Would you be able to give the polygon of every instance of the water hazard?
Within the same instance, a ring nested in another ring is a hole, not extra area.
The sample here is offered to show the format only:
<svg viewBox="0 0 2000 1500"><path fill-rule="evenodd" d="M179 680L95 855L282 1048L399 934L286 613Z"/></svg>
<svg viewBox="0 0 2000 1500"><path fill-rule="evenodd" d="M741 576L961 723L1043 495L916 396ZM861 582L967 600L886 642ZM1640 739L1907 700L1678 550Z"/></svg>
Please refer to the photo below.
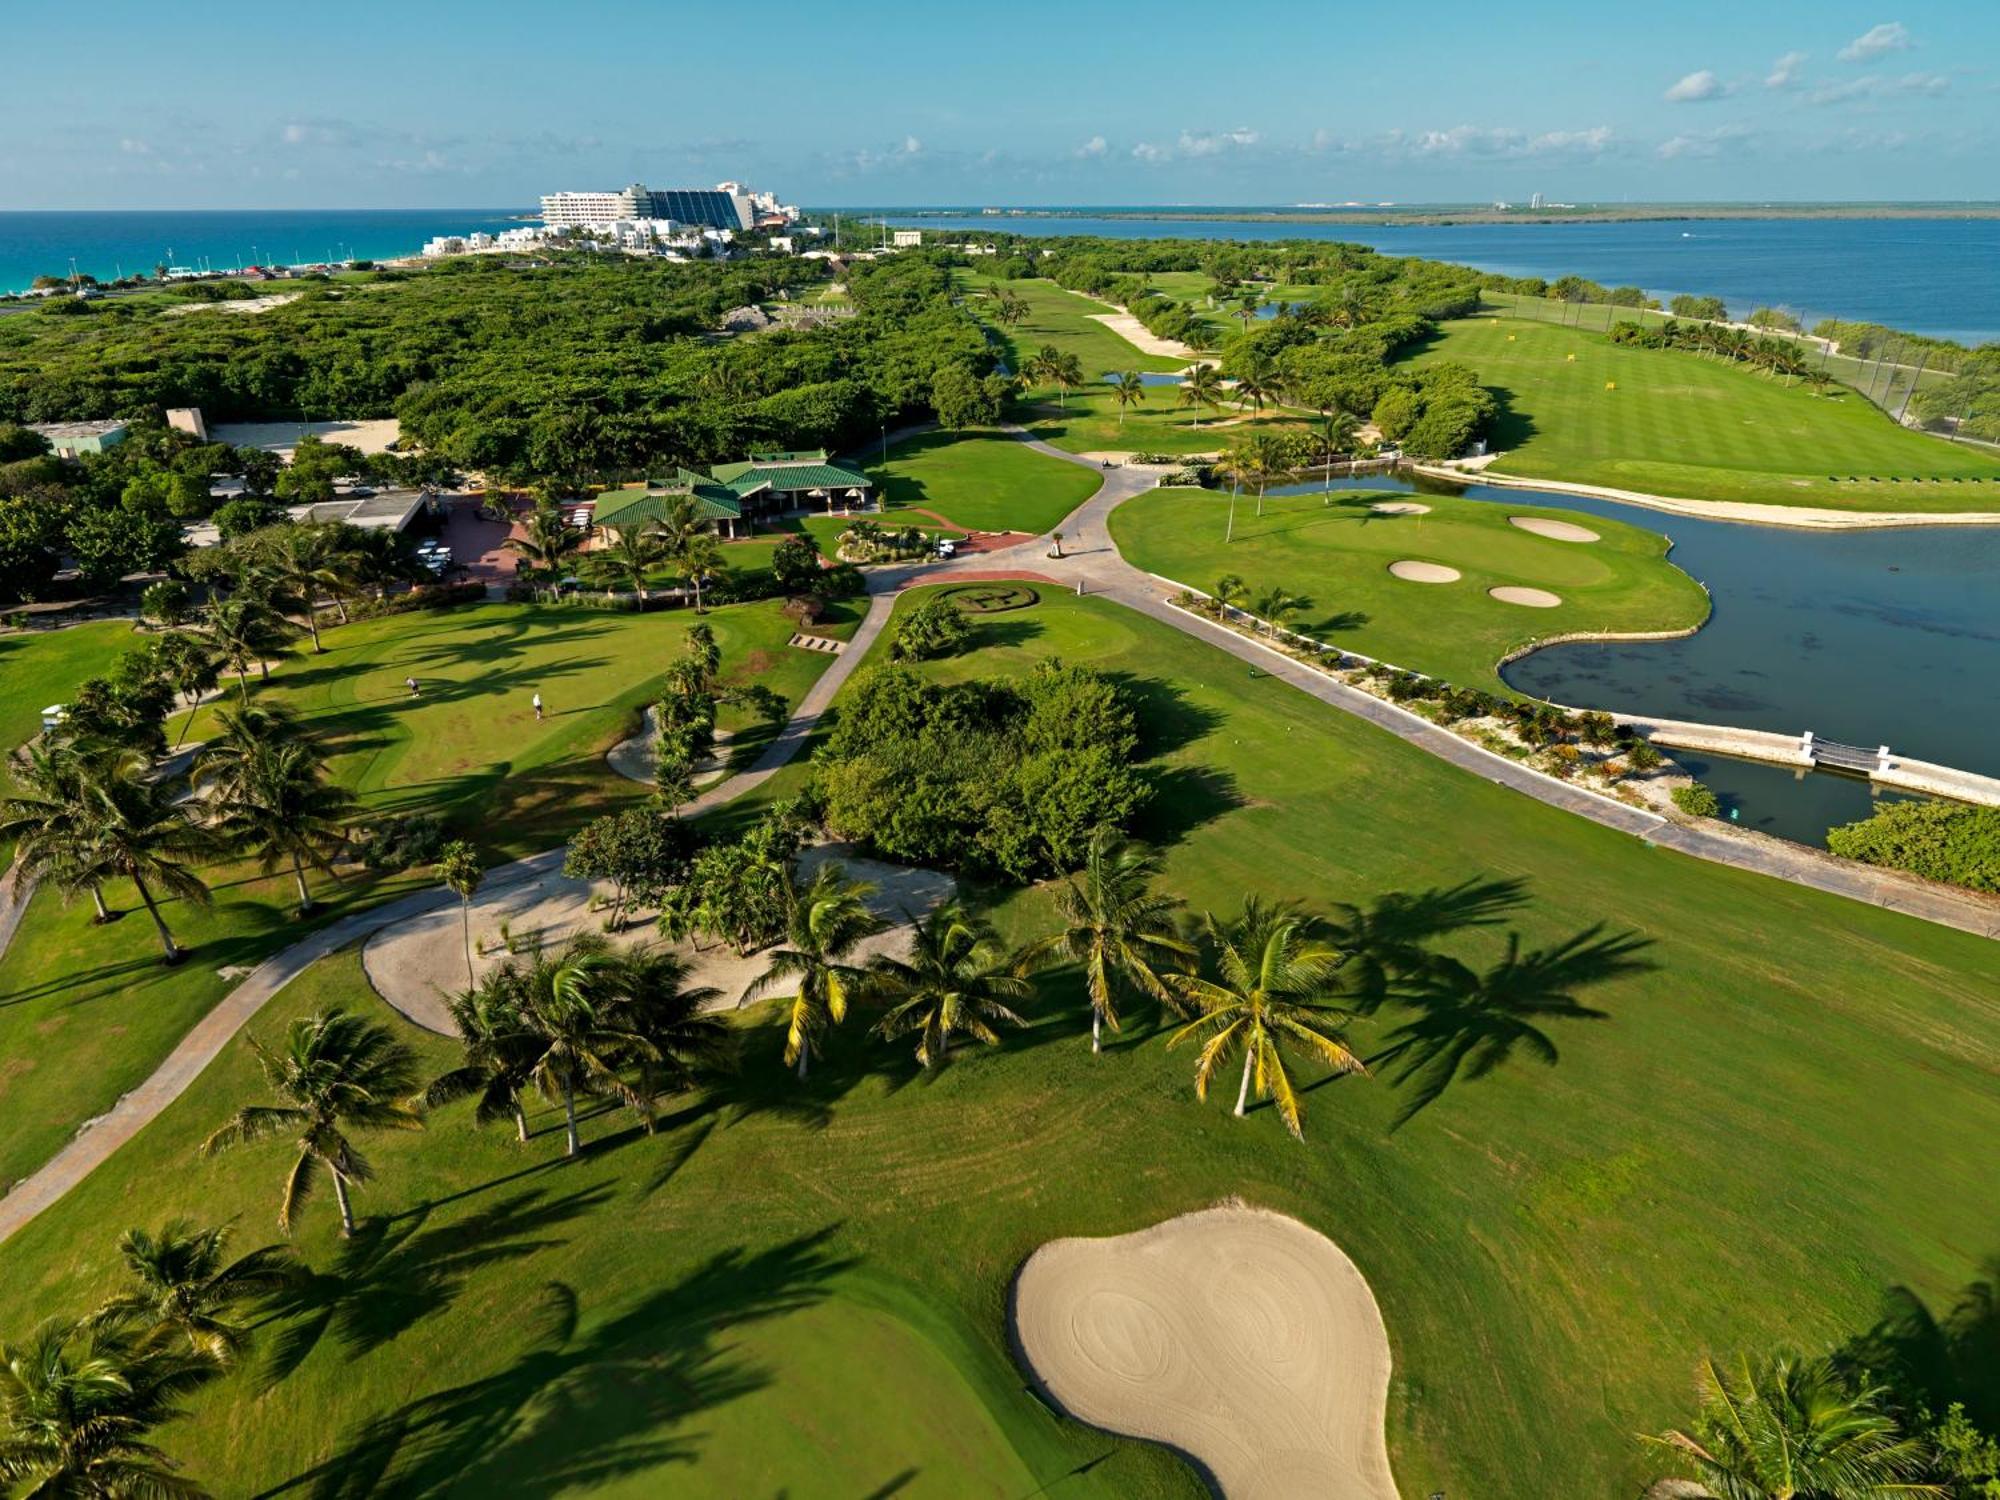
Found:
<svg viewBox="0 0 2000 1500"><path fill-rule="evenodd" d="M1949 527L1821 533L1700 520L1595 499L1485 485L1455 486L1374 475L1334 485L1357 489L1445 490L1492 503L1557 507L1620 520L1669 535L1673 561L1709 587L1715 604L1711 621L1694 636L1659 642L1573 643L1545 648L1507 666L1502 675L1518 691L1569 704L1793 733L1808 729L1823 737L1863 745L1887 744L1900 754L2000 776L2000 528ZM1868 816L1879 794L1865 781L1704 756L1683 757L1745 825L1803 841L1823 844L1826 827Z"/></svg>

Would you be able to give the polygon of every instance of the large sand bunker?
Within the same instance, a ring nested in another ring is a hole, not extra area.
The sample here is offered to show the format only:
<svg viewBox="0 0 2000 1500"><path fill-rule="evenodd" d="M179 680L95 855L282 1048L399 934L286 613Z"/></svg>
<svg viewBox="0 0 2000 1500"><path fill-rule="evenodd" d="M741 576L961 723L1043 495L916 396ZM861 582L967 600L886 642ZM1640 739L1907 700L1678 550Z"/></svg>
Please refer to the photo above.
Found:
<svg viewBox="0 0 2000 1500"><path fill-rule="evenodd" d="M1560 541L1579 543L1591 543L1601 540L1599 534L1582 526L1563 521L1536 517L1513 516L1509 518L1511 525L1539 536Z"/></svg>
<svg viewBox="0 0 2000 1500"><path fill-rule="evenodd" d="M1418 502L1402 501L1386 501L1372 504L1370 508L1373 513L1384 515L1421 515L1431 513L1432 507Z"/></svg>
<svg viewBox="0 0 2000 1500"><path fill-rule="evenodd" d="M1391 1359L1383 1321L1365 1279L1337 1245L1295 1219L1238 1205L1187 1214L1133 1234L1113 1238L1052 1240L1028 1258L1012 1290L1011 1316L1018 1349L1049 1396L1077 1418L1100 1428L1168 1444L1203 1465L1226 1500L1397 1500L1383 1432Z"/></svg>
<svg viewBox="0 0 2000 1500"><path fill-rule="evenodd" d="M1390 564L1387 569L1393 576L1406 581L1437 584L1458 581L1462 576L1459 570L1444 565L1414 560L1400 560Z"/></svg>
<svg viewBox="0 0 2000 1500"><path fill-rule="evenodd" d="M1498 586L1487 590L1490 596L1499 601L1521 606L1536 608L1552 608L1560 606L1563 601L1559 595L1539 588L1512 586Z"/></svg>

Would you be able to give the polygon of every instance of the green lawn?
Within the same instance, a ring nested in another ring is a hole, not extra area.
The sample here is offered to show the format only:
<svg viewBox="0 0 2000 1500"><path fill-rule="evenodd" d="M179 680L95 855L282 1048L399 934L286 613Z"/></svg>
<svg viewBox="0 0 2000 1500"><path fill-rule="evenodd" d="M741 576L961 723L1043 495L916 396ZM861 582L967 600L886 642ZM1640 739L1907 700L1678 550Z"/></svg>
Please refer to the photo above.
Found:
<svg viewBox="0 0 2000 1500"><path fill-rule="evenodd" d="M1102 479L1086 468L1039 454L1010 436L936 432L911 438L893 448L887 463L870 466L887 514L874 518L885 524L903 524L902 511L927 510L969 530L1041 533L1049 530L1094 493ZM924 517L912 515L906 519L922 524Z"/></svg>
<svg viewBox="0 0 2000 1500"><path fill-rule="evenodd" d="M638 615L566 607L497 604L394 616L325 631L326 655L295 654L252 697L286 704L327 740L334 774L376 812L439 811L495 863L549 847L589 817L644 794L608 768L602 752L628 732L694 618L690 612ZM300 935L290 880L244 867L211 871L212 907L166 902L167 919L193 957L173 970L160 965L154 931L128 887L107 889L108 904L129 913L108 927L93 926L87 899L66 908L52 889L37 891L0 968L0 1175L0 1186L19 1179L53 1154L78 1128L143 1079L232 984L223 971L246 970ZM792 704L823 669L826 657L786 647L793 625L772 602L711 612L728 682L762 682ZM341 882L315 876L322 922L432 880L428 869L391 878L344 870ZM18 655L24 681L66 670L104 644L89 628L34 637ZM772 732L730 708L722 721L739 729L739 755L752 757ZM537 726L528 701L539 688L549 716ZM189 738L202 738L214 715L203 708ZM851 628L854 606L841 605L835 629ZM423 696L410 701L402 680L417 675Z"/></svg>
<svg viewBox="0 0 2000 1500"><path fill-rule="evenodd" d="M9 752L39 733L41 708L67 701L80 681L109 671L124 651L144 644L127 621L102 621L46 632L22 632L0 636L0 797L8 794L12 785ZM0 842L0 870L12 860L12 846Z"/></svg>
<svg viewBox="0 0 2000 1500"><path fill-rule="evenodd" d="M1492 442L1503 453L1495 472L1691 498L1860 510L2000 510L2000 460L1965 447L1899 427L1857 392L1835 385L1828 395L1694 353L1616 345L1603 335L1523 319L1485 317L1450 322L1415 358L1419 363L1453 359L1469 366L1505 403Z"/></svg>
<svg viewBox="0 0 2000 1500"><path fill-rule="evenodd" d="M1258 426L1278 425L1282 418L1245 418L1230 404L1218 411L1178 406L1178 390L1170 386L1148 387L1141 403L1122 414L1104 382L1105 375L1125 371L1174 373L1187 362L1143 353L1092 316L1111 311L1106 305L1039 280L1008 281L1005 285L1028 304L1028 317L1009 329L990 318L990 303L980 293L995 283L989 278L965 277L971 309L988 323L1003 348L1009 369L1018 370L1045 344L1079 357L1085 386L1064 393L1051 386L1029 389L1020 420L1038 437L1070 452L1153 452L1179 455L1220 452L1232 436Z"/></svg>
<svg viewBox="0 0 2000 1500"><path fill-rule="evenodd" d="M1656 532L1566 512L1426 495L1414 499L1433 508L1422 516L1374 514L1371 505L1413 498L1359 491L1266 497L1259 517L1254 495L1237 500L1234 539L1224 545L1230 495L1198 489L1161 489L1139 496L1113 512L1110 530L1123 556L1138 567L1212 593L1226 573L1243 578L1253 597L1276 585L1308 601L1287 624L1354 651L1488 691L1505 691L1495 667L1504 656L1531 641L1574 632L1638 632L1688 628L1706 618L1709 602L1698 584L1664 559L1668 543ZM1580 544L1540 537L1509 524L1516 515L1587 524L1601 540ZM1528 608L1493 600L1486 590L1497 585L1524 585L1554 591L1564 602L1557 608ZM1408 559L1458 568L1460 580L1442 584L1403 581L1387 572L1390 563Z"/></svg>
<svg viewBox="0 0 2000 1500"><path fill-rule="evenodd" d="M906 1047L874 1044L850 1023L802 1091L779 1065L780 1029L767 1011L745 1014L747 1072L677 1111L650 1140L616 1117L591 1120L585 1161L558 1169L550 1116L525 1152L448 1109L426 1136L371 1139L370 1228L342 1262L322 1203L300 1240L325 1287L326 1322L286 1318L260 1335L269 1350L292 1328L312 1352L274 1386L239 1377L166 1442L220 1493L258 1493L331 1463L351 1494L494 1493L1028 1495L1194 1500L1201 1488L1165 1454L1053 1421L1024 1394L1005 1345L1004 1299L1022 1258L1050 1236L1117 1234L1234 1194L1298 1215L1335 1237L1371 1280L1394 1345L1389 1438L1402 1493L1522 1497L1636 1494L1650 1461L1633 1436L1681 1418L1704 1350L1834 1341L1871 1325L1896 1286L1943 1313L1993 1252L2000 1164L1989 1151L1936 1149L2000 1132L2000 1031L1989 941L1671 854L1472 778L1180 634L1104 602L1051 592L1036 609L975 621L979 651L925 668L950 677L1022 671L1051 654L1120 674L1141 697L1152 763L1167 780L1147 830L1168 846L1168 888L1221 909L1254 892L1331 905L1434 891L1435 945L1479 969L1602 925L1650 939L1653 970L1600 985L1579 981L1559 963L1515 995L1569 991L1601 1019L1535 1019L1558 1054L1549 1066L1516 1049L1484 1076L1448 1075L1429 1107L1386 1053L1409 1012L1394 1008L1352 1030L1377 1075L1312 1088L1302 1147L1262 1108L1243 1121L1193 1099L1186 1052L1167 1052L1143 1013L1095 1059L1069 982L1052 983L1005 1046L918 1082ZM61 1205L0 1249L0 1331L99 1296L117 1233L179 1212L239 1221L244 1246L268 1234L283 1168L281 1146L198 1162L192 1144L254 1090L240 1043L165 1116ZM318 966L253 1029L333 999L373 1006L350 954ZM533 1311L555 1286L577 1294L578 1329L558 1345ZM1029 891L995 902L995 917L1017 938L1046 921L1045 896ZM1486 926L1451 888L1470 880L1519 882ZM1491 1011L1467 1004L1444 1036L1480 1037Z"/></svg>

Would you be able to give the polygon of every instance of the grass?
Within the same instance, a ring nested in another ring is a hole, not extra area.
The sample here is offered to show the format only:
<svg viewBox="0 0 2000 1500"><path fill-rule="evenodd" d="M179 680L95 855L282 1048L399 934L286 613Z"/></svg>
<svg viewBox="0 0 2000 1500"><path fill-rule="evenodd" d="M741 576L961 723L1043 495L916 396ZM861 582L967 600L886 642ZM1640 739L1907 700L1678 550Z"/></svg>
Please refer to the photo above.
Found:
<svg viewBox="0 0 2000 1500"><path fill-rule="evenodd" d="M1584 518L1602 540L1579 544L1540 537L1509 524L1513 515L1577 522L1573 513L1426 495L1415 498L1433 508L1426 516L1376 515L1370 505L1409 497L1357 491L1266 496L1260 517L1252 494L1236 501L1234 541L1223 542L1230 496L1199 489L1161 489L1139 496L1113 512L1110 530L1124 558L1142 568L1211 593L1224 574L1240 575L1254 596L1275 585L1308 601L1286 624L1356 652L1488 691L1507 691L1496 671L1498 661L1531 641L1574 632L1641 632L1691 628L1706 617L1709 602L1698 584L1666 561L1667 542L1656 533L1615 522ZM1552 590L1565 602L1558 608L1532 609L1495 601L1486 591L1495 585L1524 585ZM1406 558L1458 568L1460 581L1444 584L1411 583L1390 575L1388 565Z"/></svg>
<svg viewBox="0 0 2000 1500"><path fill-rule="evenodd" d="M1024 671L1049 655L1118 673L1141 699L1151 764L1166 782L1146 829L1167 848L1169 889L1222 910L1251 892L1331 903L1436 891L1437 945L1478 969L1604 925L1651 940L1652 970L1600 985L1547 975L1601 1019L1536 1019L1558 1054L1546 1067L1516 1049L1484 1076L1446 1075L1429 1104L1387 1056L1400 1008L1351 1029L1377 1075L1312 1088L1305 1145L1292 1145L1268 1108L1241 1122L1191 1096L1189 1054L1168 1051L1143 1011L1093 1060L1073 981L1054 981L1005 1045L919 1082L908 1054L843 1028L803 1091L778 1063L782 1028L767 1010L744 1013L746 1072L677 1108L650 1140L615 1116L593 1119L584 1161L560 1168L548 1113L526 1151L446 1110L426 1136L371 1138L370 1229L343 1264L320 1203L299 1248L329 1279L325 1333L287 1379L232 1381L165 1442L220 1493L258 1493L329 1465L375 1492L434 1494L471 1473L481 1493L872 1494L1011 1494L1194 1500L1200 1486L1164 1453L1052 1420L1025 1395L1004 1343L1004 1300L1019 1262L1050 1236L1119 1234L1233 1194L1298 1215L1335 1237L1371 1280L1394 1346L1388 1433L1401 1491L1507 1497L1636 1493L1650 1461L1633 1437L1683 1418L1702 1352L1837 1340L1873 1324L1896 1286L1943 1313L1995 1249L1993 1153L1934 1147L2000 1131L2000 1025L1988 941L1652 848L1461 773L1168 628L1096 600L1049 593L1036 608L973 621L979 650L923 669L954 678ZM284 1164L279 1146L203 1163L192 1145L255 1089L240 1042L183 1099L64 1202L0 1248L0 1331L101 1296L117 1233L179 1212L238 1222L244 1247L269 1234ZM279 996L253 1032L328 1001L375 1006L350 954ZM982 897L1017 939L1048 920L1044 893ZM558 1348L533 1311L554 1285L575 1291L582 1319ZM1454 887L1467 880L1519 883L1484 927Z"/></svg>
<svg viewBox="0 0 2000 1500"><path fill-rule="evenodd" d="M1279 417L1249 418L1226 405L1219 411L1177 406L1179 392L1171 387L1148 387L1142 402L1121 416L1117 403L1104 382L1104 375L1124 371L1171 373L1184 368L1186 361L1144 354L1092 316L1110 311L1105 305L1039 280L1006 281L1005 285L1028 304L1028 316L1009 329L990 318L990 304L979 294L996 283L991 278L965 277L971 309L985 321L1004 350L1008 368L1017 371L1045 344L1078 356L1086 384L1063 394L1053 387L1030 388L1020 420L1038 437L1070 452L1152 452L1179 455L1221 452L1231 437L1251 428L1285 425Z"/></svg>
<svg viewBox="0 0 2000 1500"><path fill-rule="evenodd" d="M888 526L903 524L905 511L927 510L966 530L1038 533L1048 531L1095 492L1102 479L1086 468L1047 457L1008 436L937 432L922 434L895 446L887 463L873 466L870 473L880 488L886 514L873 518ZM922 515L907 518L922 523Z"/></svg>
<svg viewBox="0 0 2000 1500"><path fill-rule="evenodd" d="M1836 385L1826 396L1743 367L1688 352L1615 345L1605 335L1511 317L1447 322L1416 360L1464 362L1504 401L1492 445L1502 453L1495 472L1698 499L1858 510L2000 510L2000 460L1899 426L1857 392Z"/></svg>
<svg viewBox="0 0 2000 1500"><path fill-rule="evenodd" d="M143 638L134 634L130 622L114 620L88 623L53 631L0 635L0 796L11 794L10 751L39 733L41 708L68 701L82 680L108 672L125 650L143 645ZM0 841L0 870L12 861L12 846Z"/></svg>
<svg viewBox="0 0 2000 1500"><path fill-rule="evenodd" d="M602 752L627 733L694 618L688 613L633 615L562 606L493 605L386 617L326 631L327 654L292 656L251 697L290 706L329 746L333 774L376 813L437 812L494 863L547 848L592 816L641 797L644 789L609 770ZM142 1080L244 971L302 935L288 875L266 877L247 865L211 871L212 907L166 902L167 920L193 957L177 969L160 965L154 932L131 890L114 883L106 901L128 914L105 928L91 925L87 900L65 907L52 889L38 889L0 966L0 1115L0 1185L17 1181L50 1157L77 1129ZM772 602L712 612L728 682L761 682L792 704L824 668L826 657L785 647L793 625ZM428 869L386 878L355 869L313 881L323 905L312 925L433 881ZM31 681L88 658L97 638L66 631L32 639L20 653L21 676ZM773 730L730 708L723 726L740 728L735 753L752 758ZM214 711L198 709L190 742L208 733ZM528 699L539 687L549 716L537 726ZM417 675L424 695L411 701L402 683ZM844 604L836 632L851 627L855 607Z"/></svg>

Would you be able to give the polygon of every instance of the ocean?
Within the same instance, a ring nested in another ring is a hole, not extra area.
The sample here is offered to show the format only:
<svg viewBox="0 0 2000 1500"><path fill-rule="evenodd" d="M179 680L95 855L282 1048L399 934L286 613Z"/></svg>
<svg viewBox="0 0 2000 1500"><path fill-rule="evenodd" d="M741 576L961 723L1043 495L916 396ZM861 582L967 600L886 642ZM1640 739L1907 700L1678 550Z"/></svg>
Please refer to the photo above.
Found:
<svg viewBox="0 0 2000 1500"><path fill-rule="evenodd" d="M481 209L367 210L0 212L0 292L22 292L40 275L69 275L70 267L103 280L150 271L160 263L221 270L262 263L298 264L343 259L382 259L416 253L426 240L442 234L501 229L517 224L522 210Z"/></svg>
<svg viewBox="0 0 2000 1500"><path fill-rule="evenodd" d="M1638 285L1662 301L1678 292L1719 296L1739 315L1761 306L1782 306L1810 324L1827 315L1870 322L1973 344L2000 339L2000 219L1751 219L1500 225L1370 225L1284 224L1253 221L900 215L888 212L891 226L1047 235L1086 234L1118 238L1328 239L1367 245L1384 253L1449 261L1507 275L1556 277L1571 273L1608 285Z"/></svg>

